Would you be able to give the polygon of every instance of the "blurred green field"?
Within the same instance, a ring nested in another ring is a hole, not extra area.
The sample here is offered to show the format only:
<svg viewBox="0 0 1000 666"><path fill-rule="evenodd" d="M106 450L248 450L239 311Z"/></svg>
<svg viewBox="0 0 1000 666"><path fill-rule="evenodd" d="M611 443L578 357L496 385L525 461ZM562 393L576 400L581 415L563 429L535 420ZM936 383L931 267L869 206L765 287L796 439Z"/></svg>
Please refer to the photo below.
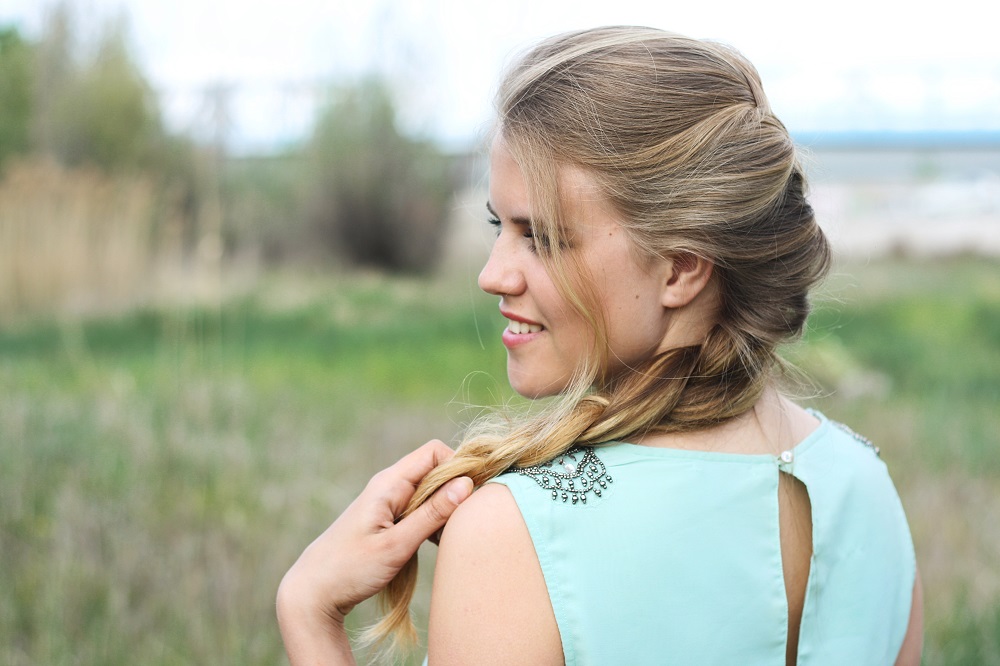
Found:
<svg viewBox="0 0 1000 666"><path fill-rule="evenodd" d="M267 278L253 293L229 299L219 307L164 307L87 321L39 321L0 327L0 664L279 664L285 660L272 614L277 580L299 552L354 497L370 474L432 436L452 441L479 406L509 401L495 300L478 294L472 278L423 282L369 276ZM925 584L927 625L926 664L1000 664L1000 280L1000 266L994 261L968 258L936 262L889 261L865 266L841 266L828 285L807 336L788 355L817 381L809 402L877 441L893 473L911 521ZM420 616L426 610L426 586L416 604Z"/></svg>

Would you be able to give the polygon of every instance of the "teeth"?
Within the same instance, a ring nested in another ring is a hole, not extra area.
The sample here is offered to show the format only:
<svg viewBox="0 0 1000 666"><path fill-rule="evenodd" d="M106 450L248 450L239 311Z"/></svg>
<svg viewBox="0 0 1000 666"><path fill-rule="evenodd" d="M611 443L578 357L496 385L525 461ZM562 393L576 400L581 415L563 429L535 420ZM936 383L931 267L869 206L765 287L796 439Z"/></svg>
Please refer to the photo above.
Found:
<svg viewBox="0 0 1000 666"><path fill-rule="evenodd" d="M536 333L541 331L542 327L538 325L509 320L508 329L511 333L518 334Z"/></svg>

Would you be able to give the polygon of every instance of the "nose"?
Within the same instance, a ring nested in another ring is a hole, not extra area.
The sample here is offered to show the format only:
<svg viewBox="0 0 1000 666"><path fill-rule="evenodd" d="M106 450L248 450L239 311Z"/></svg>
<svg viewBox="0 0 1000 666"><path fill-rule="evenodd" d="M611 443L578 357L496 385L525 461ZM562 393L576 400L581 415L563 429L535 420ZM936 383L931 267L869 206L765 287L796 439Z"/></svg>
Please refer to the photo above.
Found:
<svg viewBox="0 0 1000 666"><path fill-rule="evenodd" d="M494 244L489 257L478 278L478 285L483 291L494 295L507 296L515 296L523 293L526 287L526 282L524 274L516 259L516 248L511 247L506 234L502 234Z"/></svg>

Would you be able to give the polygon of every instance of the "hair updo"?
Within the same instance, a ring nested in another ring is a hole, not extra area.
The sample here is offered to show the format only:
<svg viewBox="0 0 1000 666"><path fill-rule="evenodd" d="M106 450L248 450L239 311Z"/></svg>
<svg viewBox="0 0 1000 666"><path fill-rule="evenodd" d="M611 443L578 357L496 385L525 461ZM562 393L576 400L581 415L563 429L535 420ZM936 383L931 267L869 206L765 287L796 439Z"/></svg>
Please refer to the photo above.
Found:
<svg viewBox="0 0 1000 666"><path fill-rule="evenodd" d="M646 433L690 431L715 425L751 410L779 365L776 347L800 334L809 312L808 293L828 271L831 250L805 197L805 181L787 128L772 114L755 69L741 54L725 46L648 28L608 27L557 35L536 45L508 70L497 93L497 132L524 175L532 205L533 232L557 249L564 224L556 174L564 164L580 168L594 179L616 211L638 254L651 258L696 255L712 262L720 296L717 321L700 344L667 350L608 381L599 381L607 350L602 305L589 297L586 282L568 278L572 257L555 249L543 255L551 275L568 300L595 328L598 358L583 359L574 385L538 416L504 420L501 427L474 426L452 460L432 471L418 489L407 511L412 511L449 479L467 474L478 486L511 467L540 464L578 444L593 445ZM375 638L413 634L407 608L415 580L415 557L381 596L387 615L370 633Z"/></svg>

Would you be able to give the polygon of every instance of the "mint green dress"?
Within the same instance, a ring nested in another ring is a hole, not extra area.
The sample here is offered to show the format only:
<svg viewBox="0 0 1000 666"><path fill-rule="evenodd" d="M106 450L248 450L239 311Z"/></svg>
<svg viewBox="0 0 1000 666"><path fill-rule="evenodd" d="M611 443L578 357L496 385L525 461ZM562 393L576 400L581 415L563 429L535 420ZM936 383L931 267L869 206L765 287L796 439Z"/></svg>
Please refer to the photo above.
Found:
<svg viewBox="0 0 1000 666"><path fill-rule="evenodd" d="M648 447L622 443L576 449L546 465L505 473L492 481L509 487L528 527L551 600L567 666L602 664L784 664L788 614L781 558L778 509L778 472L790 473L806 485L812 506L813 550L798 648L798 666L887 665L895 661L908 625L915 568L913 545L901 503L876 448L853 432L815 412L822 425L805 440L780 456L728 454Z"/></svg>

